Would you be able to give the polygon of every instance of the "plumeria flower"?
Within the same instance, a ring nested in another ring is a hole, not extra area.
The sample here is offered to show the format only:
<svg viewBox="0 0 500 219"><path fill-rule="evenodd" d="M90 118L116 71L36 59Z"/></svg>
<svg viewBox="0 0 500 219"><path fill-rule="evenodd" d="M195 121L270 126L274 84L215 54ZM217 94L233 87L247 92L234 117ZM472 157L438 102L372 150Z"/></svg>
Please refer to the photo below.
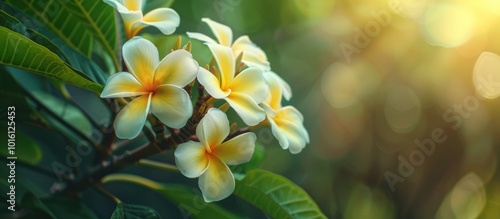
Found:
<svg viewBox="0 0 500 219"><path fill-rule="evenodd" d="M136 35L142 29L147 26L153 26L159 29L164 35L172 34L179 25L180 21L180 17L173 9L167 8L161 8L155 9L144 15L142 10L143 6L143 0L104 0L104 2L108 4L117 10L120 14L124 23L125 30L127 38L129 39Z"/></svg>
<svg viewBox="0 0 500 219"><path fill-rule="evenodd" d="M289 106L282 107L281 101L282 95L282 90L280 86L279 77L275 74L265 74L265 77L270 89L270 93L266 99L261 105L265 110L267 115L267 121L271 126L272 134L278 139L280 146L284 149L289 149L292 154L298 154L310 141L308 132L303 125L303 116L296 108Z"/></svg>
<svg viewBox="0 0 500 219"><path fill-rule="evenodd" d="M251 67L258 67L265 71L270 70L270 65L267 59L266 54L245 35L240 37L233 42L233 34L231 29L227 26L216 22L208 18L203 18L202 21L208 24L208 25L217 39L217 41L203 34L199 33L187 32L187 35L191 38L200 40L209 43L217 43L223 46L231 47L235 57L237 57L243 52L242 62Z"/></svg>
<svg viewBox="0 0 500 219"><path fill-rule="evenodd" d="M255 146L256 135L250 132L239 135L225 142L223 142L229 134L230 130L229 122L227 117L221 110L212 107L200 122L196 129L196 134L200 142L190 141L179 145L174 153L176 165L184 176L191 178L199 177L199 186L206 202L219 201L229 196L235 190L235 182L233 174L227 165L238 165L249 161L253 154Z"/></svg>
<svg viewBox="0 0 500 219"><path fill-rule="evenodd" d="M116 134L119 138L130 139L135 138L140 132L144 126L147 115L151 112L162 122L166 125L173 128L180 128L184 126L192 113L192 104L188 93L182 88L195 79L199 68L198 64L192 57L191 53L184 50L177 50L172 52L160 61L158 51L154 44L143 38L139 37L135 37L123 44L123 55L124 61L130 72L120 72L112 75L108 80L101 94L101 98L136 97L122 109L116 117L114 124Z"/></svg>
<svg viewBox="0 0 500 219"><path fill-rule="evenodd" d="M242 62L251 67L257 67L261 69L265 74L277 74L271 71L270 64L264 51L252 42L247 35L239 37L236 41L232 42L233 34L231 29L227 26L216 22L208 18L203 18L202 21L208 24L208 25L217 39L217 41L203 34L199 33L187 32L187 35L191 38L200 40L209 43L217 43L224 46L231 47L232 50L235 57L237 57L243 52ZM280 86L281 87L283 96L288 100L291 98L292 94L291 89L287 82L277 75Z"/></svg>
<svg viewBox="0 0 500 219"><path fill-rule="evenodd" d="M256 125L265 119L265 111L257 105L262 102L266 97L268 93L268 87L262 72L259 68L248 68L235 76L235 59L230 48L218 44L206 43L216 60L220 73L217 78L214 74L201 67L198 76L199 82L204 86L206 91L215 99L225 99L247 125Z"/></svg>

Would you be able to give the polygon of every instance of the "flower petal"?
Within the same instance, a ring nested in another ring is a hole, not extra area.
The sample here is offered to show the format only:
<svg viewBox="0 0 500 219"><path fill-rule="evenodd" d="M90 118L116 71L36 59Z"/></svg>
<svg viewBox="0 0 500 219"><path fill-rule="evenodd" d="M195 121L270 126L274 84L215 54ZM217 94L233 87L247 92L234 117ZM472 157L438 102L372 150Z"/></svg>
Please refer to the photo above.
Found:
<svg viewBox="0 0 500 219"><path fill-rule="evenodd" d="M242 62L246 64L247 66L252 67L256 67L261 69L264 71L268 71L271 69L270 64L268 61L262 60L257 55L257 54L245 51L238 51L236 52L239 56L239 52L243 52Z"/></svg>
<svg viewBox="0 0 500 219"><path fill-rule="evenodd" d="M306 145L307 144L305 135L303 137L303 132L300 125L290 123L286 125L285 124L281 124L280 129L283 131L287 138L289 143L289 149L292 154L296 154L301 152L302 150Z"/></svg>
<svg viewBox="0 0 500 219"><path fill-rule="evenodd" d="M127 2L125 6L118 1L114 0L104 0L104 2L116 9L120 14L124 23L126 35L129 38L133 36L132 27L133 25L141 20L142 20L142 12L139 8L139 10L135 10L129 9L126 5L131 4Z"/></svg>
<svg viewBox="0 0 500 219"><path fill-rule="evenodd" d="M103 90L100 96L102 98L130 97L142 95L149 93L144 89L144 86L131 74L127 72L120 72L114 74L109 77Z"/></svg>
<svg viewBox="0 0 500 219"><path fill-rule="evenodd" d="M289 148L289 142L287 138L274 121L273 119L268 117L268 121L270 122L271 126L271 130L274 136L278 141L281 147L285 150Z"/></svg>
<svg viewBox="0 0 500 219"><path fill-rule="evenodd" d="M104 2L116 9L120 14L123 13L128 13L131 11L126 6L119 1L115 0L104 0Z"/></svg>
<svg viewBox="0 0 500 219"><path fill-rule="evenodd" d="M240 73L234 78L229 86L232 92L244 93L251 97L256 103L260 103L267 97L269 90L265 79L262 72L259 68L251 67L253 68L248 68L244 70Z"/></svg>
<svg viewBox="0 0 500 219"><path fill-rule="evenodd" d="M133 100L128 104L120 111L116 117L114 124L115 131L118 138L125 139L132 139L136 137L141 131L144 126L147 116L149 112L149 108L151 99L151 94L138 97Z"/></svg>
<svg viewBox="0 0 500 219"><path fill-rule="evenodd" d="M256 125L265 119L266 115L263 109L259 107L257 103L249 96L243 93L232 92L229 96L225 98L225 99L247 125L252 126Z"/></svg>
<svg viewBox="0 0 500 219"><path fill-rule="evenodd" d="M273 75L277 81L281 89L283 96L286 100L290 100L292 96L292 91L290 85L282 78L277 74L271 71L264 73L264 75L269 74Z"/></svg>
<svg viewBox="0 0 500 219"><path fill-rule="evenodd" d="M218 201L226 198L231 195L235 188L235 182L234 177L228 166L221 161L217 157L211 156L209 166L205 172L200 176L199 181L199 186L202 192L203 197L206 202Z"/></svg>
<svg viewBox="0 0 500 219"><path fill-rule="evenodd" d="M203 34L199 33L191 32L187 32L188 37L194 39L200 40L201 41L209 43L217 43L216 41L209 37Z"/></svg>
<svg viewBox="0 0 500 219"><path fill-rule="evenodd" d="M233 51L235 51L235 55L239 55L239 52L243 52L242 61L246 64L251 67L258 67L265 71L270 71L270 65L267 59L265 52L251 41L247 35L239 37L233 44L232 47Z"/></svg>
<svg viewBox="0 0 500 219"><path fill-rule="evenodd" d="M217 62L219 69L221 77L220 76L221 82L221 86L222 90L225 90L234 77L235 69L235 58L234 58L232 50L228 47L222 46L218 44L205 43L208 46Z"/></svg>
<svg viewBox="0 0 500 219"><path fill-rule="evenodd" d="M236 165L248 162L251 158L254 152L255 147L255 143L257 138L255 134L250 132L251 133L245 133L237 136L229 140L214 148L215 149L211 152L219 158L229 165Z"/></svg>
<svg viewBox="0 0 500 219"><path fill-rule="evenodd" d="M303 125L304 118L302 114L296 108L292 106L285 106L280 110L279 114L280 117L293 118L295 118L290 120L296 124L300 124L298 125L301 130L302 135L305 139L308 144L310 142L309 135L307 131Z"/></svg>
<svg viewBox="0 0 500 219"><path fill-rule="evenodd" d="M142 0L122 0L123 4L128 10L137 11L141 11L142 9Z"/></svg>
<svg viewBox="0 0 500 219"><path fill-rule="evenodd" d="M212 73L205 69L200 67L199 70L197 78L199 82L203 85L206 91L213 97L217 99L221 99L226 97L230 94L230 90L222 91L220 87L220 82Z"/></svg>
<svg viewBox="0 0 500 219"><path fill-rule="evenodd" d="M299 111L292 107L285 107L278 111L275 118L273 119L280 132L287 138L289 145L289 149L292 154L299 153L305 146L309 141L309 136L307 132L302 123L303 118Z"/></svg>
<svg viewBox="0 0 500 219"><path fill-rule="evenodd" d="M127 41L123 46L123 57L126 64L130 72L135 75L138 80L145 86L151 86L153 81L154 72L157 65L159 61L159 56L158 51L154 44L147 40L141 37L135 37Z"/></svg>
<svg viewBox="0 0 500 219"><path fill-rule="evenodd" d="M153 10L146 14L141 21L134 24L133 28L136 32L141 29L147 26L153 26L160 30L163 34L168 35L174 33L176 29L180 23L180 18L178 14L173 9L167 8L160 8Z"/></svg>
<svg viewBox="0 0 500 219"><path fill-rule="evenodd" d="M279 80L277 75L271 72L269 73L264 73L264 76L269 88L269 94L266 99L265 101L272 109L277 110L281 108L282 90L280 85Z"/></svg>
<svg viewBox="0 0 500 219"><path fill-rule="evenodd" d="M223 141L229 134L230 130L229 123L228 119L225 113L220 110L216 108L211 108L207 113L201 120L199 124L196 129L196 134L202 144L206 146L211 148L220 145Z"/></svg>
<svg viewBox="0 0 500 219"><path fill-rule="evenodd" d="M208 18L203 18L202 21L208 24L208 25L218 40L221 45L225 46L230 47L232 43L232 30L227 26L216 22Z"/></svg>
<svg viewBox="0 0 500 219"><path fill-rule="evenodd" d="M155 92L152 97L151 104L151 112L160 119L163 123L169 127L174 128L182 128L186 124L187 120L191 117L193 108L191 100L188 93L182 88L178 87L174 85L162 85L157 87Z"/></svg>
<svg viewBox="0 0 500 219"><path fill-rule="evenodd" d="M155 84L171 84L176 85L180 87L184 87L195 79L197 75L199 68L197 63L189 52L185 50L177 50L170 53L163 59L160 62L156 69L154 77Z"/></svg>
<svg viewBox="0 0 500 219"><path fill-rule="evenodd" d="M181 144L178 146L174 153L175 158L175 162L177 166L182 174L189 178L194 178L198 177L205 172L208 167L209 161L209 156L206 152L205 147L198 142L190 141Z"/></svg>

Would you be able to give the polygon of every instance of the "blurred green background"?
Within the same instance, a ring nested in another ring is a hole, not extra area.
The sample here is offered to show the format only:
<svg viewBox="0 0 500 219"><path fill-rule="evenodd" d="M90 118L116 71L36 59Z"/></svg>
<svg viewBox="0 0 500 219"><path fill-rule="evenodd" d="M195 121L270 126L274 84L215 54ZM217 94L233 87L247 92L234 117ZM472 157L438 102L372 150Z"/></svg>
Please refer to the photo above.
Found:
<svg viewBox="0 0 500 219"><path fill-rule="evenodd" d="M500 139L499 126L499 100L486 95L477 87L481 76L494 81L487 85L487 93L499 92L494 80L500 76L500 62L494 62L495 55L485 57L482 69L475 66L484 51L500 55L500 2L493 0L458 0L454 1L434 0L359 0L355 1L341 0L287 0L269 1L220 0L216 1L176 1L172 7L180 13L182 23L177 32L194 31L211 34L205 24L199 22L202 17L207 17L232 27L235 36L247 35L266 51L273 70L292 85L293 97L289 104L296 106L305 116L305 125L311 135L311 142L301 154L293 155L281 150L276 142L271 140L269 129L256 132L262 142L266 142L267 155L263 168L283 174L308 191L325 213L332 218L500 218L500 177L497 171ZM427 149L433 149L426 139L433 139L438 140L433 151L424 152L415 142L427 142Z"/></svg>

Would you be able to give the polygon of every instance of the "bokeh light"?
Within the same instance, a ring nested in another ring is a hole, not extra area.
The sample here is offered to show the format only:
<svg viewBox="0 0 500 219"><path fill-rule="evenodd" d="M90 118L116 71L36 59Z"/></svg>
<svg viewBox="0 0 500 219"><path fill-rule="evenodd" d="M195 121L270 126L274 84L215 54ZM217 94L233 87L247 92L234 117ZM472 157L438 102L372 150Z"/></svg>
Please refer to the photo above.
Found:
<svg viewBox="0 0 500 219"><path fill-rule="evenodd" d="M500 96L500 56L496 54L489 52L483 52L479 57L477 61L474 69L473 80L476 91L480 96L485 98L492 99Z"/></svg>
<svg viewBox="0 0 500 219"><path fill-rule="evenodd" d="M456 47L461 45L467 41L474 32L474 28L478 25L476 14L468 8L457 3L447 2L436 2L427 8L424 14L424 20L422 26L424 35L426 36L426 40L432 45L447 47Z"/></svg>

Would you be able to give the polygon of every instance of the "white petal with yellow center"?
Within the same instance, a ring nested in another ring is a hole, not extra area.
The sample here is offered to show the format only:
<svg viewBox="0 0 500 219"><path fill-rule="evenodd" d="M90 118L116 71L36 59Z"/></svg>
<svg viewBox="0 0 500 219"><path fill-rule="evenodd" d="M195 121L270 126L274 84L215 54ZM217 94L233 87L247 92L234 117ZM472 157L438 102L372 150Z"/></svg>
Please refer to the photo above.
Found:
<svg viewBox="0 0 500 219"><path fill-rule="evenodd" d="M159 61L159 56L158 51L154 44L147 40L141 37L135 37L123 44L123 57L129 71L136 76L136 77L144 86L149 87L153 85L153 78L156 67Z"/></svg>
<svg viewBox="0 0 500 219"><path fill-rule="evenodd" d="M104 0L104 2L116 9L119 12L124 23L126 35L129 38L133 36L133 32L132 28L133 24L140 21L142 18L142 12L140 8L136 10L133 10L127 7L128 6L132 8L136 8L135 3L132 1L128 1L123 4L121 2L114 0Z"/></svg>
<svg viewBox="0 0 500 219"><path fill-rule="evenodd" d="M176 29L180 23L180 18L178 14L173 10L169 8L159 8L154 10L153 10L146 14L141 21L138 22L133 25L133 29L141 29L147 26L154 26L164 34L167 35L174 33Z"/></svg>
<svg viewBox="0 0 500 219"><path fill-rule="evenodd" d="M229 86L232 92L244 93L251 97L256 103L261 103L265 99L268 94L269 90L264 77L261 70L257 68L247 68L237 75L231 82Z"/></svg>
<svg viewBox="0 0 500 219"><path fill-rule="evenodd" d="M217 43L216 41L209 37L203 34L199 33L191 32L187 32L188 37L194 39L200 40L201 41L209 43Z"/></svg>
<svg viewBox="0 0 500 219"><path fill-rule="evenodd" d="M230 47L232 43L232 30L227 26L216 22L208 18L203 18L202 21L208 24L208 25L218 40L221 45L228 47Z"/></svg>
<svg viewBox="0 0 500 219"><path fill-rule="evenodd" d="M244 133L233 138L229 140L214 148L213 154L222 160L227 164L232 165L236 165L248 162L251 158L254 152L256 139L258 139L254 133Z"/></svg>
<svg viewBox="0 0 500 219"><path fill-rule="evenodd" d="M199 72L197 78L201 85L202 84L207 92L213 97L217 99L221 99L226 97L230 94L230 90L229 89L224 91L220 89L220 82L212 73L205 69L200 67Z"/></svg>
<svg viewBox="0 0 500 219"><path fill-rule="evenodd" d="M290 85L282 78L277 74L271 71L268 71L264 73L265 78L266 76L266 81L270 82L269 81L268 78L272 78L272 80L275 80L279 87L283 96L286 100L290 100L292 96L292 91Z"/></svg>
<svg viewBox="0 0 500 219"><path fill-rule="evenodd" d="M142 8L142 0L122 0L123 4L128 10L137 11L141 10Z"/></svg>
<svg viewBox="0 0 500 219"><path fill-rule="evenodd" d="M274 121L271 117L267 120L270 122L271 126L271 130L274 136L278 141L281 147L285 150L289 148L289 142L287 137Z"/></svg>
<svg viewBox="0 0 500 219"><path fill-rule="evenodd" d="M143 85L131 74L127 72L120 72L114 74L107 79L106 85L100 96L102 98L130 97L147 94L150 92L145 91Z"/></svg>
<svg viewBox="0 0 500 219"><path fill-rule="evenodd" d="M198 142L191 141L183 143L178 146L174 153L176 165L184 176L191 178L195 178L198 177L205 172L208 167L209 163L209 158L206 153L205 146Z"/></svg>
<svg viewBox="0 0 500 219"><path fill-rule="evenodd" d="M236 56L238 56L240 52L243 52L242 62L251 67L258 67L265 71L270 71L270 65L267 59L265 52L251 41L247 35L239 37L232 45L232 48Z"/></svg>
<svg viewBox="0 0 500 219"><path fill-rule="evenodd" d="M221 85L219 86L223 89L222 90L226 89L233 79L234 78L235 70L235 59L233 55L232 50L228 47L222 46L218 44L213 44L207 43L206 45L208 46L212 53L218 65L220 74L220 79Z"/></svg>
<svg viewBox="0 0 500 219"><path fill-rule="evenodd" d="M303 117L301 113L293 107L288 106L281 109L276 112L276 116L270 119L273 134L278 140L283 148L286 149L288 148L292 154L300 153L305 146L310 141L309 136L307 131L304 127L302 123L303 121Z"/></svg>
<svg viewBox="0 0 500 219"><path fill-rule="evenodd" d="M182 128L186 124L187 120L191 117L193 108L191 100L188 93L182 88L174 85L159 85L156 89L152 97L151 104L151 112L163 123L169 127L174 128Z"/></svg>
<svg viewBox="0 0 500 219"><path fill-rule="evenodd" d="M197 75L199 68L198 64L193 58L191 54L185 50L177 50L170 53L163 59L162 59L157 67L155 72L154 77L155 84L171 84L183 87L187 85L195 79Z"/></svg>
<svg viewBox="0 0 500 219"><path fill-rule="evenodd" d="M212 107L202 119L196 129L196 134L202 144L209 148L221 144L224 139L228 136L230 131L229 128L229 122L226 115L221 111Z"/></svg>
<svg viewBox="0 0 500 219"><path fill-rule="evenodd" d="M144 95L136 98L129 103L120 111L116 117L114 124L116 134L118 138L125 139L131 139L136 137L141 131L145 123L147 116L149 112L149 108L151 99L151 94L147 95Z"/></svg>
<svg viewBox="0 0 500 219"><path fill-rule="evenodd" d="M266 115L263 109L259 107L257 103L249 96L246 94L233 92L225 99L247 125L253 126L256 125L265 119Z"/></svg>
<svg viewBox="0 0 500 219"><path fill-rule="evenodd" d="M209 166L205 172L200 176L199 181L199 186L202 192L203 197L206 202L210 202L217 201L224 199L231 195L235 188L235 182L234 177L227 165L223 163L220 159L214 156L210 156Z"/></svg>

